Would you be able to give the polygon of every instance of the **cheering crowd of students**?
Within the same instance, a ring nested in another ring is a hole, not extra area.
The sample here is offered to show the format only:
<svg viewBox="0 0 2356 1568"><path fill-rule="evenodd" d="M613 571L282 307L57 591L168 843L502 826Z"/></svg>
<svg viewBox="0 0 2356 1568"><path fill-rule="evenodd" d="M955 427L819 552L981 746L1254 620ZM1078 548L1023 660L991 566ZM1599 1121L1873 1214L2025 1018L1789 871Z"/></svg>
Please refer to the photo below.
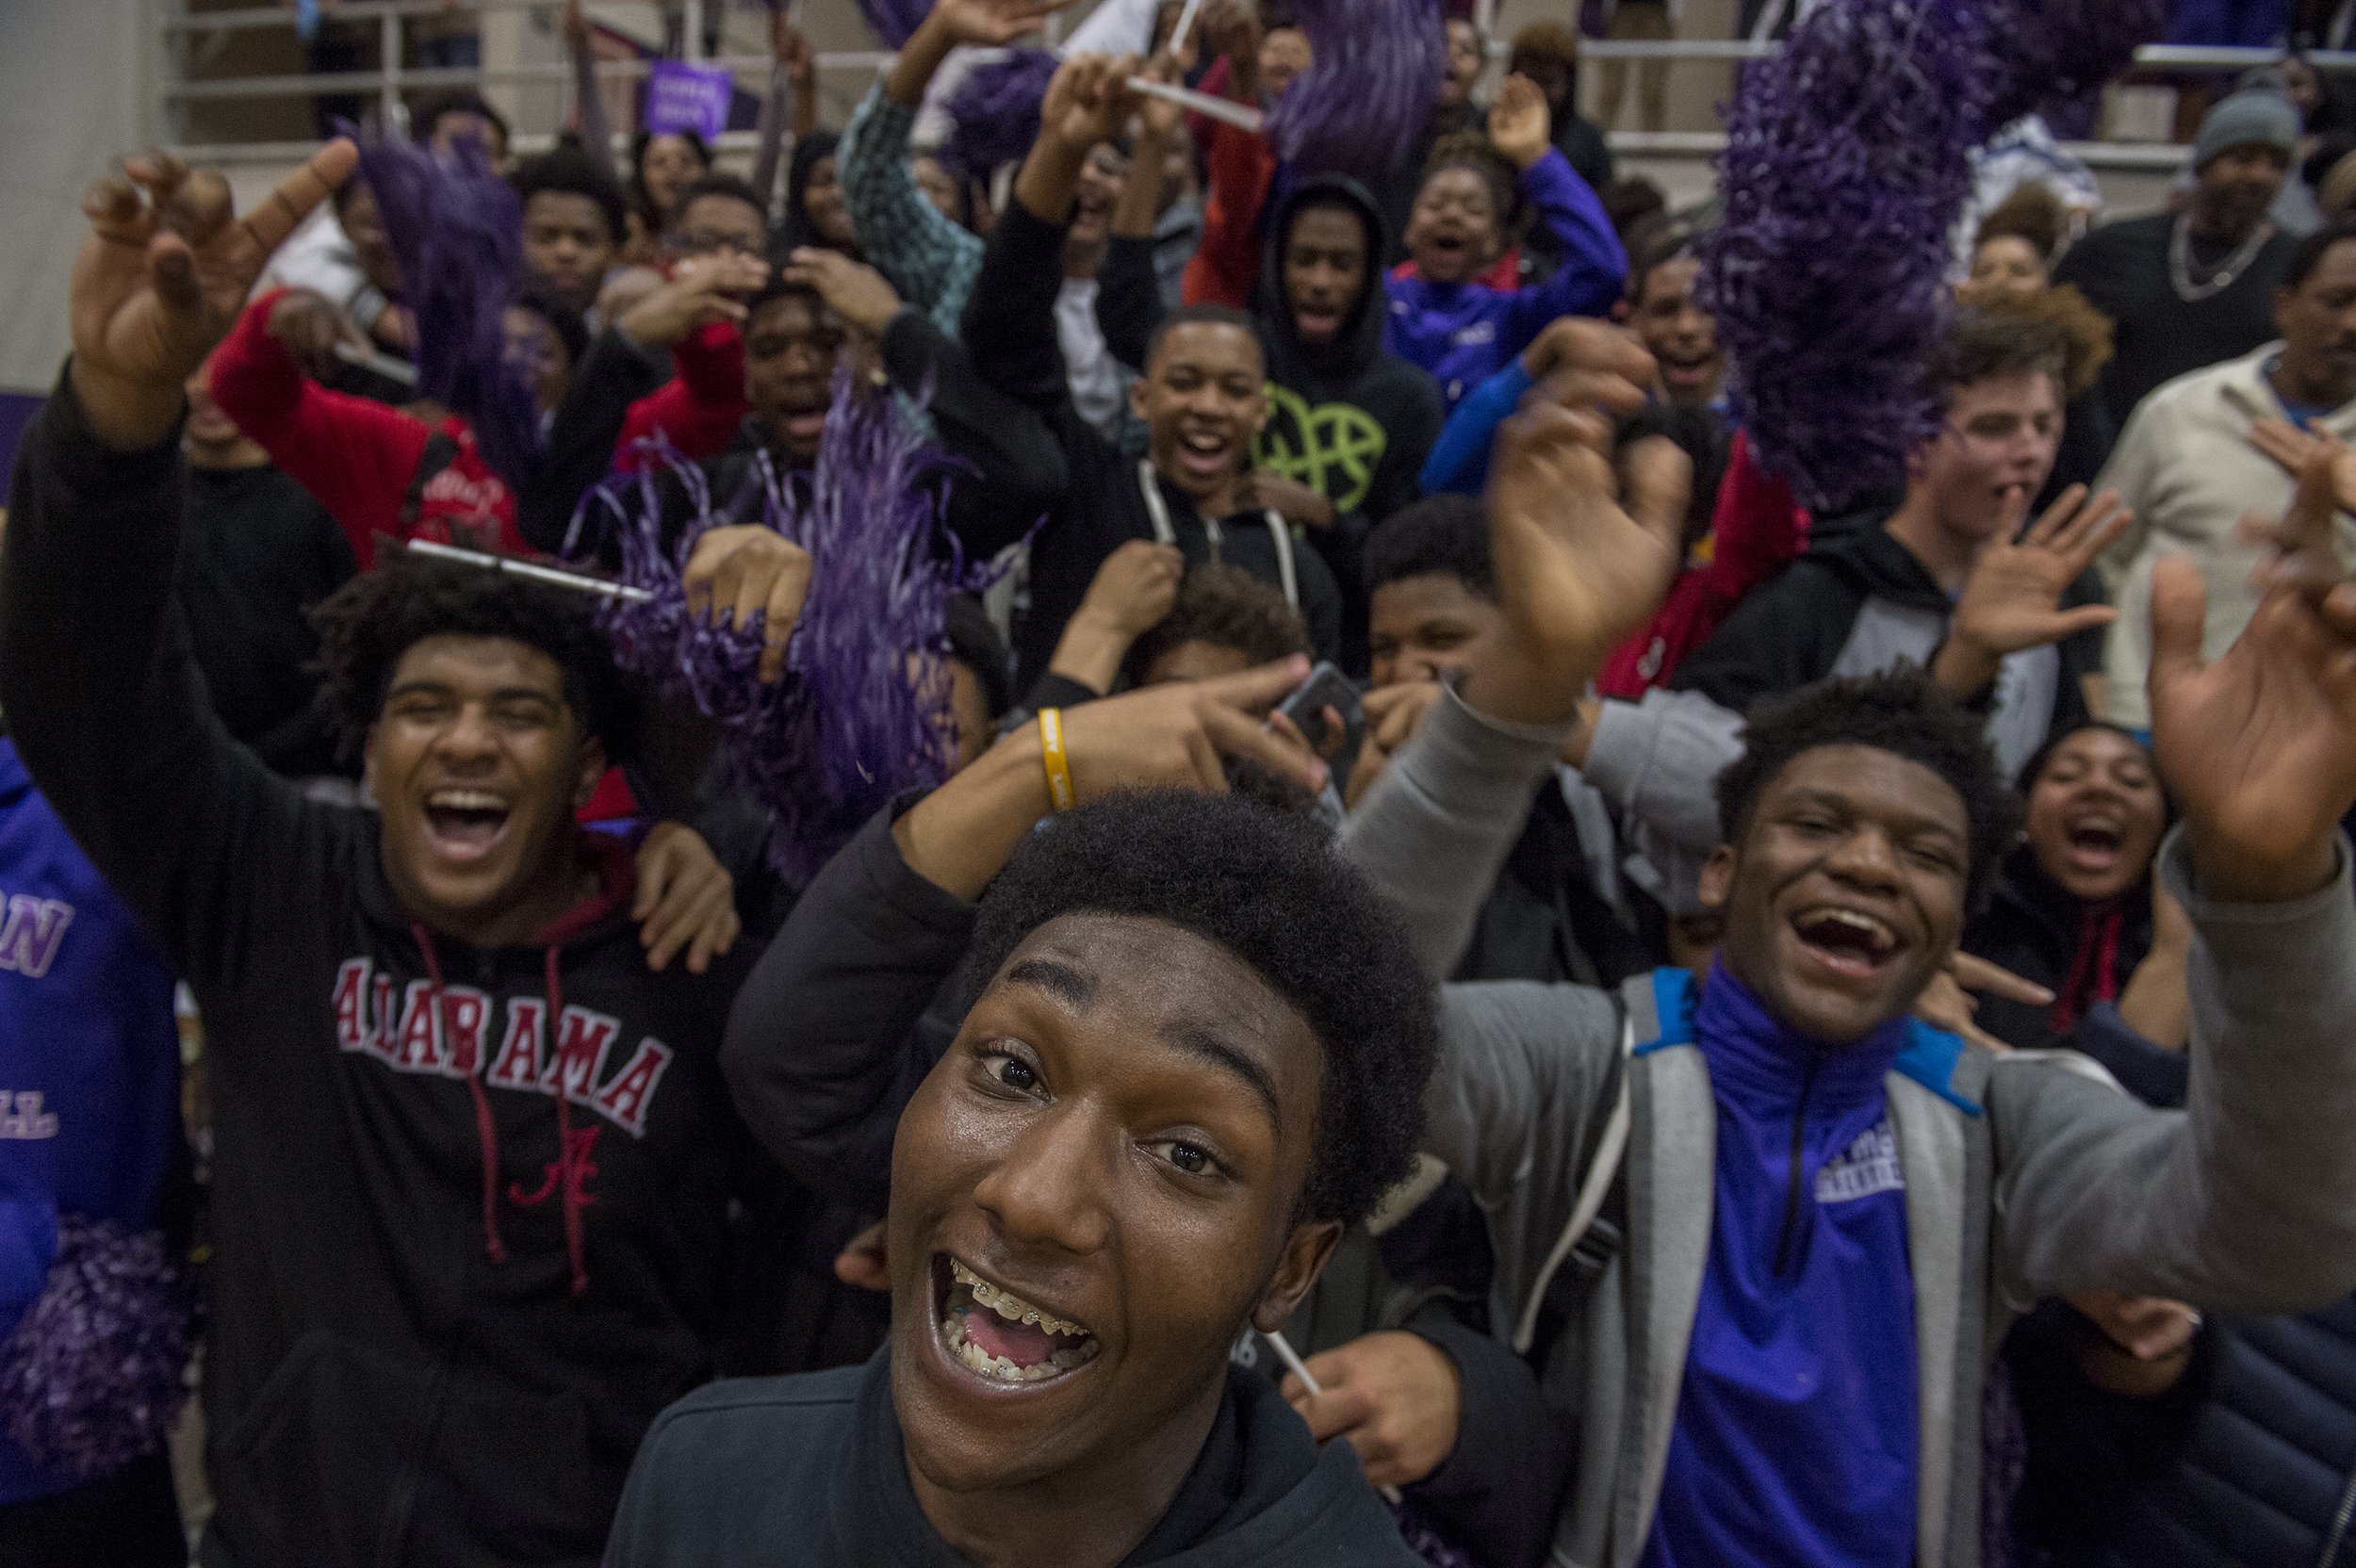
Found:
<svg viewBox="0 0 2356 1568"><path fill-rule="evenodd" d="M2277 228L2301 110L2263 82L2208 111L2182 212L2072 231L2058 193L1988 190L1916 374L1927 408L1898 479L1803 506L1712 317L1713 215L1645 203L1573 106L1576 41L1532 26L1484 100L1488 40L1455 15L1401 159L1349 176L1280 155L1284 106L1315 67L1308 31L1274 3L1106 4L1021 110L920 147L921 113L958 50L1021 46L1051 0L936 0L839 136L816 125L808 43L777 11L777 80L750 180L693 134L638 135L618 172L604 118L510 168L503 120L463 95L415 117L414 142L334 140L244 215L219 176L154 154L91 187L66 365L13 475L0 570L0 1566L677 1564L2294 1564L2356 1554L2356 908L2342 823L2356 796L2356 227ZM176 1488L166 1449L191 1392L202 1412L202 1486ZM438 243L474 232L514 277L490 298ZM175 980L202 1026L186 1118Z"/></svg>

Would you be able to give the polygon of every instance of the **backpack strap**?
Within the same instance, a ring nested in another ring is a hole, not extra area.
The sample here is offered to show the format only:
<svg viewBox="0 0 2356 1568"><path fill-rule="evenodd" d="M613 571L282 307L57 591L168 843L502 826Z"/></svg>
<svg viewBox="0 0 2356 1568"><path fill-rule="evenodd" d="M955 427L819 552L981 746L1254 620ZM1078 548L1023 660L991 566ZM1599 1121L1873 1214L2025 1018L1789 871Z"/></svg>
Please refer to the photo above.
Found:
<svg viewBox="0 0 2356 1568"><path fill-rule="evenodd" d="M456 442L445 433L435 432L430 435L405 489L398 514L401 531L404 537L415 532L420 514L424 491L433 479L450 466L459 451Z"/></svg>
<svg viewBox="0 0 2356 1568"><path fill-rule="evenodd" d="M1593 1152L1570 1217L1540 1271L1514 1333L1513 1348L1541 1367L1575 1308L1583 1302L1624 1245L1627 1224L1625 1157L1632 1119L1628 1065L1635 1050L1634 1020L1616 996L1620 1041L1606 1086L1591 1119L1587 1146Z"/></svg>

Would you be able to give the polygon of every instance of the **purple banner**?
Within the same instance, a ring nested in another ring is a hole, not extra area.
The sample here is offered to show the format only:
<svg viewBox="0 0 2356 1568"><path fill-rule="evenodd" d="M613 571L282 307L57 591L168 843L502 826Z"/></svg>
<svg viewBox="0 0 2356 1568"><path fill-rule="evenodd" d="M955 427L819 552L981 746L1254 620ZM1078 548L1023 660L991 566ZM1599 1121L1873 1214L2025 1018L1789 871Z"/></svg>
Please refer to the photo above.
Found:
<svg viewBox="0 0 2356 1568"><path fill-rule="evenodd" d="M694 130L708 141L716 139L727 128L733 84L729 71L671 60L658 60L651 67L642 124L646 131L659 136Z"/></svg>

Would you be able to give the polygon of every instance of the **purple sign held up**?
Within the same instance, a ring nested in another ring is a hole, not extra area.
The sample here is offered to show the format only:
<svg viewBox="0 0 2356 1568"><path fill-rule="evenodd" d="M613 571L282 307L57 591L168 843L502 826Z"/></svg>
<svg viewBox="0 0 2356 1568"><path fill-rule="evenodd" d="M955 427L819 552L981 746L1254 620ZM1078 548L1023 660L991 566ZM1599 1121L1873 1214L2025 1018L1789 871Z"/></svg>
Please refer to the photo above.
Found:
<svg viewBox="0 0 2356 1568"><path fill-rule="evenodd" d="M694 131L709 141L715 140L727 128L733 85L731 74L726 69L704 67L675 60L657 60L650 69L642 126L654 136Z"/></svg>

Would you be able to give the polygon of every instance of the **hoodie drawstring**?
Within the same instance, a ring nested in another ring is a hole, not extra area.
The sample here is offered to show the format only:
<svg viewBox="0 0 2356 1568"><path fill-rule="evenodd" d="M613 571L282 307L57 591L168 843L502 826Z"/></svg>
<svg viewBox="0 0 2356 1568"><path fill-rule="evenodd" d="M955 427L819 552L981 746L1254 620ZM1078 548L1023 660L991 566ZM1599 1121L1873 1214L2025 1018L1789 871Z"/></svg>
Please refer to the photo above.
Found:
<svg viewBox="0 0 2356 1568"><path fill-rule="evenodd" d="M2083 916L2078 947L2070 971L2048 1021L2055 1034L2066 1034L2072 1030L2089 1004L2095 1002L2116 1002L2119 994L2117 965L2124 916L2119 901L2112 900L2086 909Z"/></svg>
<svg viewBox="0 0 2356 1568"><path fill-rule="evenodd" d="M586 1164L586 1151L577 1151L570 1125L561 1058L557 1064L556 1102L559 1135L559 1147L556 1182L560 1189L572 1293L576 1298L586 1294L588 1286L580 1187L583 1178L580 1168ZM562 1001L559 975L559 948L551 944L545 951L545 980L550 1033L561 1051Z"/></svg>
<svg viewBox="0 0 2356 1568"><path fill-rule="evenodd" d="M499 1171L496 1126L488 1098L480 1079L483 1065L480 1052L466 1077L473 1105L482 1168L482 1218L487 1255L494 1264L505 1264L508 1255L499 1232L497 1207ZM443 977L431 935L421 923L413 923L412 934L419 948L429 976L436 1028L446 1042L449 1037Z"/></svg>

